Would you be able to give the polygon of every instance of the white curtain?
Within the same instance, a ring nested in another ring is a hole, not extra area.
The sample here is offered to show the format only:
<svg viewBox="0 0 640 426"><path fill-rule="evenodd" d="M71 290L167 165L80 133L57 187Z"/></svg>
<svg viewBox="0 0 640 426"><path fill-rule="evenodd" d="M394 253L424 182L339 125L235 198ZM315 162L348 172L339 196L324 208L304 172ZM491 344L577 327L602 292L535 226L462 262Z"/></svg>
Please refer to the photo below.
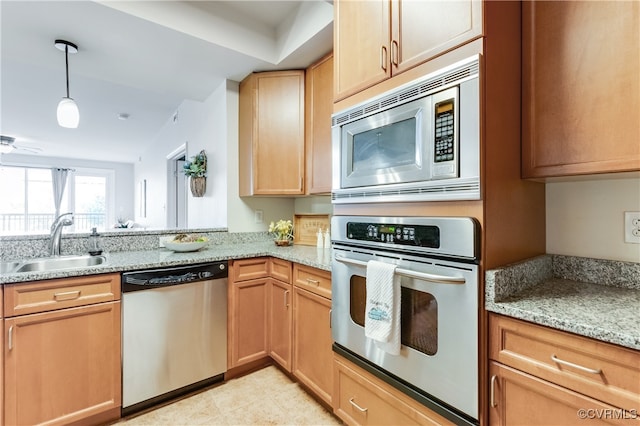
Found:
<svg viewBox="0 0 640 426"><path fill-rule="evenodd" d="M67 181L68 175L70 169L62 168L51 168L52 176L52 180L53 192L55 207L55 217L57 218L60 214L60 209L63 196Z"/></svg>

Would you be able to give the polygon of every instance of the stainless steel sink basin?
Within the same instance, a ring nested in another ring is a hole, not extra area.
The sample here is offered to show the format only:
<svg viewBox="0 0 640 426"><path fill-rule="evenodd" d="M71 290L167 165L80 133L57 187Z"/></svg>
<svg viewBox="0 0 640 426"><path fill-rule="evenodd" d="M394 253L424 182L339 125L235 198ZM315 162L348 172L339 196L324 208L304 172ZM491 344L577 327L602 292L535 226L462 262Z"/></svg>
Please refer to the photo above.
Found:
<svg viewBox="0 0 640 426"><path fill-rule="evenodd" d="M16 261L3 261L1 262L0 263L0 274L10 273L14 271L21 263Z"/></svg>
<svg viewBox="0 0 640 426"><path fill-rule="evenodd" d="M18 263L13 270L7 271L7 273L14 272L18 273L23 272L44 272L63 269L79 268L99 265L106 262L106 256L101 256L80 255L76 256L64 256L45 258L31 259Z"/></svg>

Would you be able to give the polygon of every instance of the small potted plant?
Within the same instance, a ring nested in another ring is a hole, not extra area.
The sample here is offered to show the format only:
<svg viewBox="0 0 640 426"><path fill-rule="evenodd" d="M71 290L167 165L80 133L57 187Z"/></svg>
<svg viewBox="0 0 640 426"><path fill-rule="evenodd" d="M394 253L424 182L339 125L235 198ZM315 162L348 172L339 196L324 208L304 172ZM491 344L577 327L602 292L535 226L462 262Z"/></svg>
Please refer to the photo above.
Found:
<svg viewBox="0 0 640 426"><path fill-rule="evenodd" d="M200 153L195 156L191 157L191 161L184 162L183 171L185 175L190 177L190 187L193 197L202 197L206 190L207 163L207 159L204 149Z"/></svg>
<svg viewBox="0 0 640 426"><path fill-rule="evenodd" d="M293 225L291 220L280 220L274 223L273 220L269 226L268 232L274 237L274 241L276 245L281 246L286 246L290 245L293 238Z"/></svg>

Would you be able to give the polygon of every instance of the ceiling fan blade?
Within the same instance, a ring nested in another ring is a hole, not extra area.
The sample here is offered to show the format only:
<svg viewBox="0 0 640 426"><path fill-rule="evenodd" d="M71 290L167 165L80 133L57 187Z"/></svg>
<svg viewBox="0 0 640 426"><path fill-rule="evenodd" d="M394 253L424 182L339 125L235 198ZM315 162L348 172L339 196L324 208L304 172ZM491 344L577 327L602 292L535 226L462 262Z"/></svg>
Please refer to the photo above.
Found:
<svg viewBox="0 0 640 426"><path fill-rule="evenodd" d="M14 152L17 151L23 151L38 154L36 153L40 153L42 150L41 148L33 147L29 147L15 146Z"/></svg>

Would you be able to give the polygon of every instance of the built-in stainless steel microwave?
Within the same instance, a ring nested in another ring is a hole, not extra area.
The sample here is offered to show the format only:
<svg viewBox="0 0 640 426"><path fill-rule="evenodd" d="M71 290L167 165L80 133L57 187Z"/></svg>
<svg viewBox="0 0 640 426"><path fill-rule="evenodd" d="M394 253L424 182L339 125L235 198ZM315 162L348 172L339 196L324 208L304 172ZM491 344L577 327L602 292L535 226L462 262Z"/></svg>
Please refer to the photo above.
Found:
<svg viewBox="0 0 640 426"><path fill-rule="evenodd" d="M471 200L480 198L479 59L477 55L414 81L332 116L332 203L344 203L449 200Z"/></svg>

